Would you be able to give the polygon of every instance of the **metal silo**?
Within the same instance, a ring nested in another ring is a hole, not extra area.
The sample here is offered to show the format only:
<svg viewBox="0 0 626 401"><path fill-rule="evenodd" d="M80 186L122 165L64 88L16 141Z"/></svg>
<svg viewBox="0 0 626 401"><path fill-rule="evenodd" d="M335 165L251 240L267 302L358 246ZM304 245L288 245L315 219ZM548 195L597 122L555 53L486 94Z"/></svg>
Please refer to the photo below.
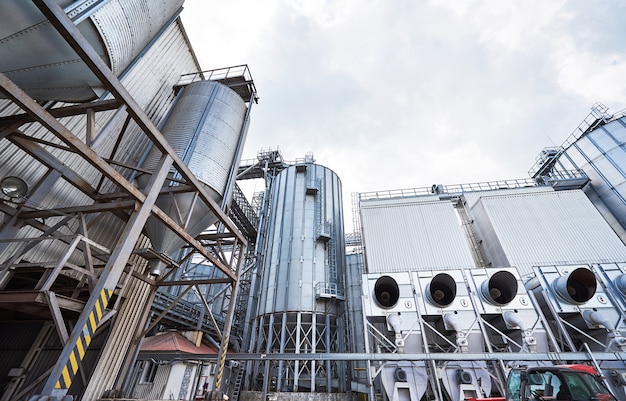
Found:
<svg viewBox="0 0 626 401"><path fill-rule="evenodd" d="M255 362L252 372L252 389L266 391L333 392L345 390L346 375L345 362L334 360L300 360L297 354L344 352L344 321L342 310L344 295L344 275L345 265L341 183L337 175L327 168L308 162L303 162L292 166L279 173L272 183L267 228L264 235L259 270L261 276L258 306L254 321L256 338L251 346L252 352L294 354L289 360Z"/></svg>
<svg viewBox="0 0 626 401"><path fill-rule="evenodd" d="M626 166L626 153L624 149L626 142L626 111L621 111L613 115L607 113L608 108L598 102L592 107L592 111L560 147L545 148L537 158L537 162L529 172L534 178L557 183L570 176L573 171L581 170L590 179L590 183L585 188L585 192L618 234L626 242Z"/></svg>
<svg viewBox="0 0 626 401"><path fill-rule="evenodd" d="M231 166L239 160L247 108L242 98L231 89L215 81L199 81L190 84L183 89L162 129L163 135L204 186L206 190L219 205L228 195ZM194 237L217 221L217 217L205 206L201 206L193 192L181 191L175 174L172 169L164 191L170 191L167 196L160 196L156 203L162 210L179 223ZM146 224L146 231L155 250L163 255L169 257L183 246L186 242L173 232L166 229L158 219L151 217ZM147 156L142 168L152 171L158 163L162 152L154 147ZM156 277L164 270L163 260L154 258L149 272ZM145 186L150 177L148 173L138 177L139 186Z"/></svg>
<svg viewBox="0 0 626 401"><path fill-rule="evenodd" d="M77 102L91 100L101 96L105 90L100 81L31 1L10 0L0 2L0 15L12 16L4 19L0 27L0 70L32 97L39 100L53 100ZM110 68L115 75L121 75L145 49L153 39L173 18L181 8L183 0L162 1L140 0L101 0L76 2L67 0L56 1L79 28L84 37Z"/></svg>

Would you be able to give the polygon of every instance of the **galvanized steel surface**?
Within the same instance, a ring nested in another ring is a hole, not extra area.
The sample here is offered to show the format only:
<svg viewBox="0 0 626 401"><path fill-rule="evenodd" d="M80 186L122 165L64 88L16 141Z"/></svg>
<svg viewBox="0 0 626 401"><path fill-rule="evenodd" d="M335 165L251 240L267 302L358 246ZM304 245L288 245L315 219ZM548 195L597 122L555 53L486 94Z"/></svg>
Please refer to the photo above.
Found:
<svg viewBox="0 0 626 401"><path fill-rule="evenodd" d="M181 26L177 22L171 25L121 81L153 120L158 123L166 116L174 99L173 86L182 73L199 70ZM0 170L5 175L16 175L26 180L32 191L25 205L36 209L61 207L65 205L89 205L94 201L63 179L54 181L51 187L35 191L34 187L48 169L9 141L3 139L0 143ZM96 114L96 125L98 132L93 147L103 157L111 156L126 117L124 112L110 111ZM117 161L133 166L138 166L150 140L132 123L123 134L118 151L114 156ZM88 182L94 188L98 187L101 175L76 154L52 146L40 145L43 149ZM97 224L90 227L89 237L102 245L112 248L118 239L121 222L116 218L100 219ZM31 251L26 257L32 260L48 260L52 260L65 250L55 246L51 247L44 243ZM80 138L85 139L85 115L62 118L62 123ZM21 129L30 136L58 143L56 139L44 128L37 124L28 124ZM3 115L10 115L20 112L9 100L0 100L0 105ZM105 180L101 185L100 192L115 192L120 189ZM16 237L25 237L37 235L32 229L24 228ZM129 179L134 171L121 168L120 172ZM67 232L75 232L77 222L71 221ZM48 218L45 223L52 225L61 218ZM5 254L10 253L14 246L9 246Z"/></svg>
<svg viewBox="0 0 626 401"><path fill-rule="evenodd" d="M213 81L200 81L187 85L178 97L161 131L164 136L198 179L202 182L215 201L219 204L225 192L232 164L239 162L235 159L247 108L242 99L228 87ZM208 208L197 204L194 208L195 196L191 193L183 193L160 198L156 203L160 208L181 225L187 225L187 230L193 237L214 223L217 219ZM169 256L183 245L184 241L174 233L165 229L158 219L152 217L145 226L155 249ZM142 167L149 171L154 170L161 156L161 151L153 147ZM150 177L147 173L137 178L141 186L146 185ZM186 216L192 211L192 216ZM182 214L183 221L179 221Z"/></svg>
<svg viewBox="0 0 626 401"><path fill-rule="evenodd" d="M582 136L569 146L559 158L560 168L581 168L592 180L590 185L619 222L623 228L626 228L626 117L613 121Z"/></svg>
<svg viewBox="0 0 626 401"><path fill-rule="evenodd" d="M329 169L315 164L303 164L289 167L281 172L273 183L264 258L260 263L263 273L258 315L283 311L305 311L337 314L338 310L333 303L323 302L345 294L343 279L345 265L341 182L336 174Z"/></svg>
<svg viewBox="0 0 626 401"><path fill-rule="evenodd" d="M459 219L450 201L441 201L435 196L430 197L409 197L402 199L367 200L360 203L363 242L365 247L366 268L368 273L383 272L395 272L458 268L475 266L467 241L463 233Z"/></svg>
<svg viewBox="0 0 626 401"><path fill-rule="evenodd" d="M231 89L219 83L212 81L199 81L186 86L177 100L161 131L168 141L189 167L199 180L208 186L216 195L223 196L229 170L233 163L241 130L246 112L246 106L242 99ZM160 151L151 151L144 164L144 168L152 170L157 163L160 156Z"/></svg>
<svg viewBox="0 0 626 401"><path fill-rule="evenodd" d="M10 0L0 2L0 15L7 16L0 25L0 70L36 99L67 101L83 101L95 99L105 92L98 80L31 1ZM102 7L95 7L97 11L78 24L84 36L107 63L116 75L121 74L142 51L159 31L175 14L182 4L183 0L160 2L145 0L119 0L105 1L101 0ZM73 2L65 0L58 0L60 6L67 6Z"/></svg>
<svg viewBox="0 0 626 401"><path fill-rule="evenodd" d="M522 275L532 274L532 266L553 264L562 265L614 262L623 261L626 257L626 246L622 243L583 192L579 190L536 193L527 193L520 189L518 194L510 194L501 196L496 192L485 193L471 209L469 213L480 236L491 267L516 266Z"/></svg>

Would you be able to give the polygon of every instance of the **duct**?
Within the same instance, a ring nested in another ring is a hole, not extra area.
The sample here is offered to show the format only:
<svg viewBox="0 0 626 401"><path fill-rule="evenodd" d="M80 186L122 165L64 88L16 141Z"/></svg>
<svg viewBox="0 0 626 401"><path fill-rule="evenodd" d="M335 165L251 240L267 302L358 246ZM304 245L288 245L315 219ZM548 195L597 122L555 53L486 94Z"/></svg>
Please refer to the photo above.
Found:
<svg viewBox="0 0 626 401"><path fill-rule="evenodd" d="M594 327L603 326L608 330L612 331L616 329L615 325L610 321L609 317L599 311L595 311L587 309L583 311L582 315L586 322Z"/></svg>
<svg viewBox="0 0 626 401"><path fill-rule="evenodd" d="M485 301L493 305L502 306L509 304L514 298L517 295L518 285L516 277L511 273L507 271L498 271L487 280L483 281L480 288L480 294Z"/></svg>
<svg viewBox="0 0 626 401"><path fill-rule="evenodd" d="M402 337L401 331L402 321L400 314L391 314L387 316L387 322L394 332L395 336L395 344L398 348L399 353L404 353L404 341Z"/></svg>
<svg viewBox="0 0 626 401"><path fill-rule="evenodd" d="M511 328L518 328L521 330L525 331L526 329L526 325L525 323L519 314L512 311L508 311L504 312L503 317L507 325Z"/></svg>
<svg viewBox="0 0 626 401"><path fill-rule="evenodd" d="M449 313L444 313L443 315L443 319L445 326L446 330L461 331L461 327L459 319L457 314Z"/></svg>
<svg viewBox="0 0 626 401"><path fill-rule="evenodd" d="M425 295L427 299L431 304L442 307L449 306L455 300L457 291L455 280L447 273L438 273L427 286Z"/></svg>
<svg viewBox="0 0 626 401"><path fill-rule="evenodd" d="M392 277L388 276L382 276L376 280L374 288L374 295L377 302L381 307L386 308L390 308L396 305L398 301L399 297L399 288L397 283Z"/></svg>
<svg viewBox="0 0 626 401"><path fill-rule="evenodd" d="M460 319L460 315L453 313L444 313L443 316L444 326L446 330L451 330L455 332L456 338L456 343L459 348L461 352L469 352L469 344L468 339L465 334L461 328L462 327Z"/></svg>
<svg viewBox="0 0 626 401"><path fill-rule="evenodd" d="M577 305L582 305L591 299L595 295L597 283L595 276L589 269L583 268L576 268L570 273L556 279L553 283L553 288L556 294L563 300L569 303Z"/></svg>
<svg viewBox="0 0 626 401"><path fill-rule="evenodd" d="M614 280L616 286L618 289L622 294L622 295L626 296L626 274L623 274L619 276Z"/></svg>

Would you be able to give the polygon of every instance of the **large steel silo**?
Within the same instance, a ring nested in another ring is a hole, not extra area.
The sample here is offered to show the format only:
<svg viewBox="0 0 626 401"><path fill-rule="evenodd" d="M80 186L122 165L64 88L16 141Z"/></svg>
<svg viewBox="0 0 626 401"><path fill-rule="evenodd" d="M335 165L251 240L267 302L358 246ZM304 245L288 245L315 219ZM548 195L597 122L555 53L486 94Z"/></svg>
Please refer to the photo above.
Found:
<svg viewBox="0 0 626 401"><path fill-rule="evenodd" d="M251 379L253 389L268 391L333 392L345 390L346 375L345 362L332 360L318 361L298 360L298 354L344 352L344 321L342 310L344 295L344 274L345 266L341 182L337 175L329 169L311 162L295 164L279 173L272 183L267 228L264 235L259 270L261 275L258 307L254 324L257 332L250 351L258 353L293 353L292 360L255 362Z"/></svg>
<svg viewBox="0 0 626 401"><path fill-rule="evenodd" d="M54 100L72 102L88 101L101 96L105 91L99 80L31 1L17 0L0 1L0 15L12 16L3 20L0 29L0 71L17 84L33 98L39 100ZM104 0L84 1L56 0L78 27L82 34L115 75L121 75L145 49L152 40L175 15L183 4L183 0L160 1L142 0Z"/></svg>
<svg viewBox="0 0 626 401"><path fill-rule="evenodd" d="M239 162L240 151L247 108L241 97L229 88L215 81L198 81L185 87L173 107L161 131L164 136L198 179L212 198L219 204L227 196L229 177L232 165ZM161 209L186 229L189 234L195 236L216 222L217 218L202 202L198 202L193 192L175 191L178 186L176 174L172 169L165 190L172 189L168 195L159 197L156 203ZM184 245L185 241L164 226L157 218L151 217L146 224L146 230L154 248L157 252L170 257ZM143 168L149 171L154 170L161 156L161 152L154 147L147 155ZM164 267L161 261L155 259L150 274L159 275ZM139 186L145 186L150 177L147 173L138 177Z"/></svg>
<svg viewBox="0 0 626 401"><path fill-rule="evenodd" d="M548 156L544 162L550 169L546 175L557 180L563 171L582 170L590 179L590 183L584 190L601 212L608 208L609 213L603 213L605 217L622 238L626 242L626 235L624 231L626 227L626 153L624 149L626 145L626 112L622 111L614 115L609 115L606 107L598 103L592 108L592 112L580 125L561 147L545 149L542 153ZM555 160L551 162L550 154L554 154ZM612 224L615 218L618 224Z"/></svg>

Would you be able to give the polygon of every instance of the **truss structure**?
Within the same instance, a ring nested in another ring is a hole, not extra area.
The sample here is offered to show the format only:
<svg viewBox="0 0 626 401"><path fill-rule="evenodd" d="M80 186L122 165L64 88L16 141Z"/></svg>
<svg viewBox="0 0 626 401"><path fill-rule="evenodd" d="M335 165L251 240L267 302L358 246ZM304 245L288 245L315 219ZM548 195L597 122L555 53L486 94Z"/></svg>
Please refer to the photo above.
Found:
<svg viewBox="0 0 626 401"><path fill-rule="evenodd" d="M247 244L244 236L171 147L150 119L92 48L54 0L34 0L37 6L109 92L111 99L58 107L53 103L40 104L31 98L5 75L0 73L0 91L21 109L22 113L0 118L0 141L9 141L15 148L27 154L42 173L26 199L3 198L0 207L4 222L0 228L0 315L10 319L22 314L52 322L62 347L56 363L35 382L45 382L41 394L61 396L66 394L74 378L82 374L82 361L91 340L102 325L119 311L123 293L130 280L141 280L153 289L139 313L147 319L156 288L160 286L180 286L182 294L199 285L217 285L225 287L231 299L236 297L239 274ZM195 238L187 232L184 216L191 211L181 210L178 218L169 216L155 205L156 199L174 192L190 192L219 219L215 230ZM145 271L149 258L164 258L150 249L148 240L141 233L148 218L156 219L187 243L180 260L165 260L169 270L157 279L148 276ZM126 130L131 124L139 127L145 138L163 153L156 171L142 171L119 160L120 146ZM98 154L91 145L98 139L98 113L112 110L125 114L126 122L123 129L117 133L118 141L110 155ZM175 275L176 268L194 255L199 256L219 272L214 278L193 280L181 279ZM221 342L217 387L221 384L223 363L228 345L234 306L232 301L221 324L212 319L217 340ZM76 203L52 207L43 206L47 197L60 191L79 192ZM85 116L86 132L76 132L62 124L62 117ZM128 177L138 173L153 175L147 187L140 191ZM116 236L113 240L91 235L95 228L103 224ZM31 137L23 127L44 127L49 134L44 138ZM176 306L180 297L150 323L148 330ZM97 185L80 175L85 169L98 174ZM167 187L172 170L177 178L176 187ZM72 164L63 163L61 154L71 155ZM14 396L18 395L21 383L15 382L12 389ZM146 331L138 330L135 345ZM124 355L129 350L117 350Z"/></svg>

